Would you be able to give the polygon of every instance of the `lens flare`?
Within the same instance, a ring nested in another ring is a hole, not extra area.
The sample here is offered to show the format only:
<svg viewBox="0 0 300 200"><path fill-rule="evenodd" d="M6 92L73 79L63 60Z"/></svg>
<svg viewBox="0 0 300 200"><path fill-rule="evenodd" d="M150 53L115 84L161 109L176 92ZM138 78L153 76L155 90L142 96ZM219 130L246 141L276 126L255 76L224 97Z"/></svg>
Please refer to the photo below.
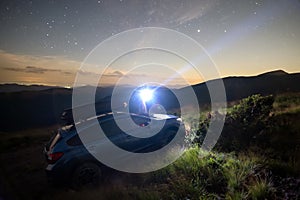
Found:
<svg viewBox="0 0 300 200"><path fill-rule="evenodd" d="M143 102L147 102L151 100L153 96L153 90L147 89L142 89L139 93L140 96Z"/></svg>

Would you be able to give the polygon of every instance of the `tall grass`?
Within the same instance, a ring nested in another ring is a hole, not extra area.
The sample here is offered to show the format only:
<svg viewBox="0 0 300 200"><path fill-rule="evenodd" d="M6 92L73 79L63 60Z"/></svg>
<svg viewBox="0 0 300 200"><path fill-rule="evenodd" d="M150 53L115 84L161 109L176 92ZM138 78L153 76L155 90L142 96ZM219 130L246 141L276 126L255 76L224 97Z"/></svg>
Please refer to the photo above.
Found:
<svg viewBox="0 0 300 200"><path fill-rule="evenodd" d="M161 191L165 199L205 199L209 198L214 199L222 198L231 199L244 199L252 195L256 185L262 182L253 183L257 176L260 166L259 161L262 159L253 155L253 159L244 154L237 155L212 152L206 152L197 147L187 150L181 158L171 165L164 169L151 174L150 178L159 174L163 171L169 173L164 173L167 183L164 180L157 185L164 184L164 191Z"/></svg>
<svg viewBox="0 0 300 200"><path fill-rule="evenodd" d="M249 193L249 197L252 199L256 200L263 199L270 199L274 198L274 195L275 189L273 186L272 182L266 178L262 178L258 177L250 186L248 186Z"/></svg>

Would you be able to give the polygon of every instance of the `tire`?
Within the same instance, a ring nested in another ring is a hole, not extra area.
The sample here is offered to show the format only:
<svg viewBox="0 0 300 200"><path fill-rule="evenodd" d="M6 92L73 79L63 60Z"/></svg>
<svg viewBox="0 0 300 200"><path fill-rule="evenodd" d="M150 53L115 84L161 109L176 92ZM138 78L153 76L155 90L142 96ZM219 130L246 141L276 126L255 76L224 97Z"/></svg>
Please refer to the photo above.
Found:
<svg viewBox="0 0 300 200"><path fill-rule="evenodd" d="M101 174L101 169L97 164L90 162L89 163L85 163L76 168L73 174L72 183L73 188L76 189L80 189L86 187L95 187L99 185L100 183L102 172Z"/></svg>

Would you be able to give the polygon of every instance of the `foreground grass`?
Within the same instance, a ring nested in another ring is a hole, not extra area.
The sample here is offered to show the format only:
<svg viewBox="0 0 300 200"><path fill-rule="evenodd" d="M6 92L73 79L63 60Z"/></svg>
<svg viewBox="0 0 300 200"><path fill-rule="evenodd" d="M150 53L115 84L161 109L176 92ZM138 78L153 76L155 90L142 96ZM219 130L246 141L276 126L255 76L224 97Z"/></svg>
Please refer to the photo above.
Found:
<svg viewBox="0 0 300 200"><path fill-rule="evenodd" d="M111 180L98 188L80 190L82 191L61 190L49 196L43 197L46 199L124 199L297 199L299 195L297 183L293 182L298 180L293 178L286 178L285 185L282 185L283 179L276 176L268 166L263 157L256 156L252 154L242 154L238 155L221 153L205 152L198 148L193 148L186 151L182 157L174 163L163 169L151 173L138 175L121 173Z"/></svg>
<svg viewBox="0 0 300 200"><path fill-rule="evenodd" d="M108 180L97 188L83 189L79 191L74 191L67 186L61 187L54 187L48 184L43 170L45 166L42 154L39 147L27 146L14 152L1 154L1 179L4 199L99 199L275 199L296 199L300 196L297 187L299 188L299 180L294 177L282 177L274 174L267 158L250 153L240 153L242 154L228 153L206 152L198 148L192 148L187 150L182 157L172 164L165 168L151 173L143 174L132 174L117 172L114 174L110 174Z"/></svg>
<svg viewBox="0 0 300 200"><path fill-rule="evenodd" d="M197 148L187 150L180 159L165 169L164 168L168 181L168 186L162 194L165 194L164 199L202 199L218 199L222 198L231 199L240 199L251 198L255 196L259 198L271 198L274 196L272 182L267 178L264 172L257 173L260 171L260 158L254 157L250 157L243 155L225 154L221 153L205 152ZM259 187L260 181L265 181L269 187L263 188L264 191L260 193L254 187ZM158 171L154 173L162 173Z"/></svg>

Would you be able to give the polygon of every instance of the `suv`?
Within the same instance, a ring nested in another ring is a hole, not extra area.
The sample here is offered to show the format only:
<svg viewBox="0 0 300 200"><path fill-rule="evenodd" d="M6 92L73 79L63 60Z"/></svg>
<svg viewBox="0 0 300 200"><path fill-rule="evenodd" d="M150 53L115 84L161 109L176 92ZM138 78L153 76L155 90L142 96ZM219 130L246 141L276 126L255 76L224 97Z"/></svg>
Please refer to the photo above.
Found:
<svg viewBox="0 0 300 200"><path fill-rule="evenodd" d="M82 126L100 126L109 140L119 147L127 151L138 153L145 153L157 150L165 146L174 138L178 131L185 131L183 124L180 118L173 115L161 114L145 115L119 112L115 113L114 112L98 115L94 121L98 122L91 125L91 121L87 120L80 122ZM44 148L44 152L48 165L46 168L47 177L50 182L58 184L70 184L76 187L80 187L86 185L97 185L100 181L105 170L110 169L93 157L82 142L73 123L59 129L45 146ZM148 126L153 126L165 119L162 129L158 133L151 137L143 138L138 138L130 135L121 130L116 123L116 119L124 119L130 117L142 130ZM102 141L95 142L100 145ZM126 137L126 140L119 138L123 138Z"/></svg>

